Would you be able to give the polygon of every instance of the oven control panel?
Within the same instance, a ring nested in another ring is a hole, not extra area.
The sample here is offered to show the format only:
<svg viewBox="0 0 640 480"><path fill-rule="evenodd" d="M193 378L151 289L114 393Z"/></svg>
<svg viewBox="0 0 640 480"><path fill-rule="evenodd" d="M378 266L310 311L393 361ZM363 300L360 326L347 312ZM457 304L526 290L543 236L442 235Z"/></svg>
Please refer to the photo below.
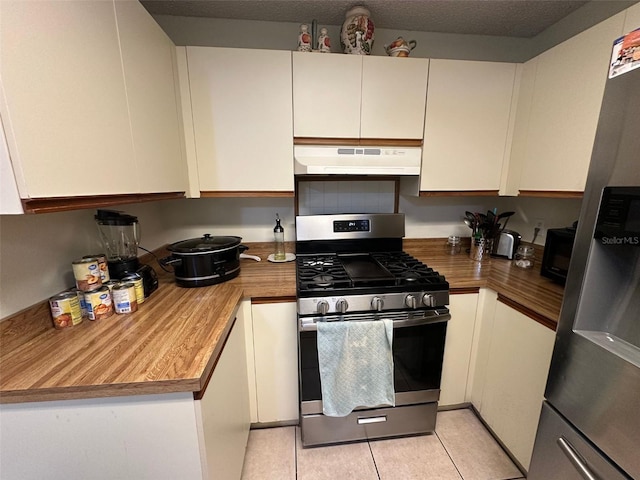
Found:
<svg viewBox="0 0 640 480"><path fill-rule="evenodd" d="M297 298L298 315L311 315L342 314L361 312L384 312L413 309L442 307L449 304L449 293L447 289L443 291L422 291L407 293L394 293L370 295L353 295Z"/></svg>
<svg viewBox="0 0 640 480"><path fill-rule="evenodd" d="M363 219L361 220L335 220L333 223L333 231L338 233L353 232L370 232L370 221L367 219Z"/></svg>

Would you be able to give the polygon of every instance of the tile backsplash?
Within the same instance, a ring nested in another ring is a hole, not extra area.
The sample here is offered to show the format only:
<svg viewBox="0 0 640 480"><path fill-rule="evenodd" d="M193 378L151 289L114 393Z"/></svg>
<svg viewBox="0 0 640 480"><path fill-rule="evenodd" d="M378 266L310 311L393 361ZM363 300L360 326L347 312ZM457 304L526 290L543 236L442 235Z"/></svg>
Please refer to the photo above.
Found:
<svg viewBox="0 0 640 480"><path fill-rule="evenodd" d="M395 181L318 181L300 182L298 191L299 197L299 215L353 213L394 213L394 193Z"/></svg>

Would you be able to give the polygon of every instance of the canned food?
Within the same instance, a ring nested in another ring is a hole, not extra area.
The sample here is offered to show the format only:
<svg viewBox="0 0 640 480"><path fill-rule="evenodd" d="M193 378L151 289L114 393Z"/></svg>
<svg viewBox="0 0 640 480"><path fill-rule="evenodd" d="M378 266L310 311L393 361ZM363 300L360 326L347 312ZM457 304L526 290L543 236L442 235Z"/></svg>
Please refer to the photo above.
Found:
<svg viewBox="0 0 640 480"><path fill-rule="evenodd" d="M136 294L136 298L138 305L144 302L145 299L144 294L144 290L142 278L139 274L135 273L129 273L122 277L122 282L130 283L134 284Z"/></svg>
<svg viewBox="0 0 640 480"><path fill-rule="evenodd" d="M98 261L94 258L83 258L72 262L72 266L77 288L83 291L91 291L101 287L102 285Z"/></svg>
<svg viewBox="0 0 640 480"><path fill-rule="evenodd" d="M137 311L138 307L135 287L133 283L121 283L114 287L112 292L112 296L115 312L119 314L131 313Z"/></svg>
<svg viewBox="0 0 640 480"><path fill-rule="evenodd" d="M121 283L118 281L113 280L109 280L109 281L103 283L103 286L105 286L110 290L108 291L113 292L113 288Z"/></svg>
<svg viewBox="0 0 640 480"><path fill-rule="evenodd" d="M77 295L72 292L64 292L50 298L49 302L54 326L57 329L61 329L73 326L82 322L82 314Z"/></svg>
<svg viewBox="0 0 640 480"><path fill-rule="evenodd" d="M85 301L87 305L88 317L91 320L97 320L111 316L113 313L113 308L111 294L106 286L99 289L85 293Z"/></svg>
<svg viewBox="0 0 640 480"><path fill-rule="evenodd" d="M105 254L96 254L94 255L87 255L82 257L85 259L90 259L94 258L98 261L101 280L103 284L110 280L110 275L108 270L108 266L107 259Z"/></svg>
<svg viewBox="0 0 640 480"><path fill-rule="evenodd" d="M73 288L69 290L69 292L75 294L78 300L78 301L83 319L84 318L88 317L87 308L84 295L85 293L77 288Z"/></svg>

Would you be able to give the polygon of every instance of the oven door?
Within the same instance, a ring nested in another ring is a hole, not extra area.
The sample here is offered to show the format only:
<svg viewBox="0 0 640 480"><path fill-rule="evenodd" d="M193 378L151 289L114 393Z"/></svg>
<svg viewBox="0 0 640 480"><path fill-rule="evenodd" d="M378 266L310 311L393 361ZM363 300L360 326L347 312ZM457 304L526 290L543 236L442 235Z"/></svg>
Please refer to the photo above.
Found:
<svg viewBox="0 0 640 480"><path fill-rule="evenodd" d="M447 322L450 318L449 310L445 308L423 312L412 312L395 315L393 336L394 383L396 398L396 406L410 405L437 402L439 398L441 377ZM301 415L322 414L322 400L317 347L317 331L313 319L299 320L299 351ZM394 317L394 314L376 315L378 319ZM350 322L349 317L344 316L341 320ZM316 319L326 321L330 317Z"/></svg>

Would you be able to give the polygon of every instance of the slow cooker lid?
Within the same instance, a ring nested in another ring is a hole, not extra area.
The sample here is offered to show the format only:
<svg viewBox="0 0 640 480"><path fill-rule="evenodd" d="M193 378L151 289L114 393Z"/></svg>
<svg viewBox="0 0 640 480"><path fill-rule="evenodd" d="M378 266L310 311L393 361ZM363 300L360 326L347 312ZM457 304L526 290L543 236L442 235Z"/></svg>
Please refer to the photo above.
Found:
<svg viewBox="0 0 640 480"><path fill-rule="evenodd" d="M209 234L204 234L203 237L186 240L174 243L167 247L169 251L180 253L204 253L215 252L234 247L239 245L241 241L241 237L231 236L213 236Z"/></svg>

